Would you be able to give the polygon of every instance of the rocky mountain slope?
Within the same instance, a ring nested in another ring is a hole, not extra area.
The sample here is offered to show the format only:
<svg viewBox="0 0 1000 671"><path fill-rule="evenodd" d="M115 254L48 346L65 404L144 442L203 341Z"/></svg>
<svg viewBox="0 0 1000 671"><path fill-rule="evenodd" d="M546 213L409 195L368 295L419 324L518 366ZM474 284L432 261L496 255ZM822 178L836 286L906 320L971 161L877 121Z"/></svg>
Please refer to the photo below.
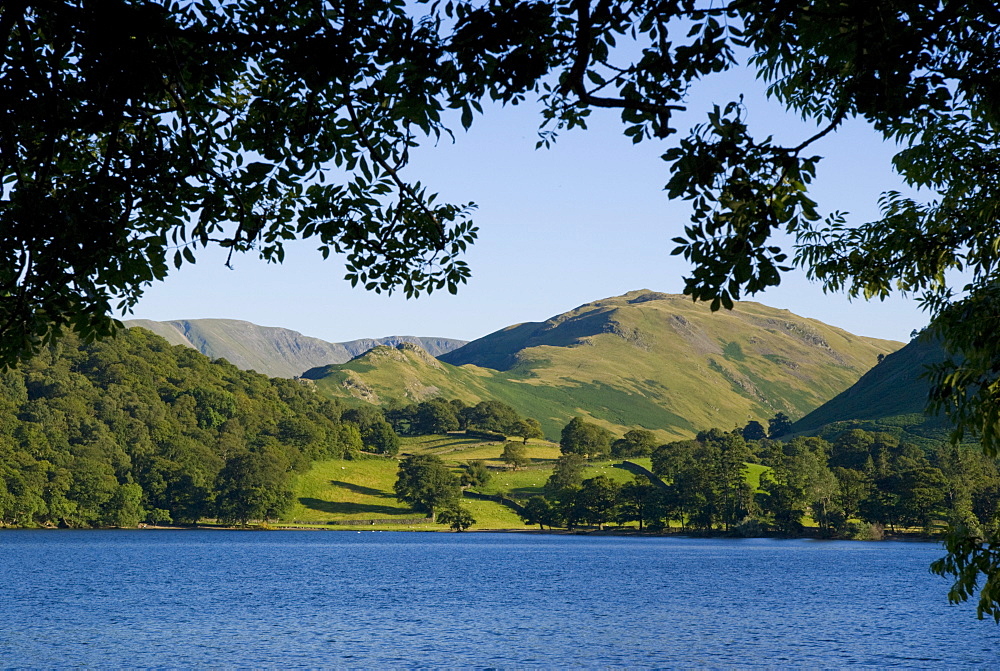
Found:
<svg viewBox="0 0 1000 671"><path fill-rule="evenodd" d="M125 322L126 326L146 328L172 343L189 346L212 358L223 358L244 370L254 370L272 377L295 377L312 368L333 363L344 363L378 345L394 346L404 342L413 343L434 354L443 354L467 342L453 339L400 336L332 343L283 328L261 326L245 321L226 319L197 319L172 321L130 320Z"/></svg>

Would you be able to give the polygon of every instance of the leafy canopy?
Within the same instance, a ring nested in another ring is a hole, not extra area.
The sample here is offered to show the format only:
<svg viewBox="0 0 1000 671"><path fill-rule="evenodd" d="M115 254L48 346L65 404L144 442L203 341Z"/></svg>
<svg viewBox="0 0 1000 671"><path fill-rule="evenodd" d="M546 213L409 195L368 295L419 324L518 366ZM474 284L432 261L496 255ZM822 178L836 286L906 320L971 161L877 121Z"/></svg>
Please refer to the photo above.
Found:
<svg viewBox="0 0 1000 671"><path fill-rule="evenodd" d="M459 256L476 236L467 205L444 204L406 171L413 146L448 135L444 111L452 109L467 128L485 101L516 104L531 94L544 104L540 145L550 144L561 130L585 127L594 108L615 109L633 142L671 139L692 83L736 67L752 66L778 101L817 128L789 146L754 134L739 96L709 109L705 121L665 148L667 195L691 202L692 214L674 249L694 264L684 291L717 309L780 282L781 273L798 264L827 289L877 299L897 290L919 296L932 317L931 327L954 356L933 371L932 408L948 412L956 424L955 439L971 433L994 455L1000 445L1000 342L994 336L1000 316L1000 174L1000 20L994 0L943 3L924 0L742 0L717 4L683 0L484 0L409 5L400 0L361 0L355 3L242 0L220 3L204 0L69 0L32 4L6 1L0 10L0 118L0 362L21 359L69 328L90 339L114 330L109 309L133 307L145 287L211 244L281 262L286 239L313 238L323 254L346 253L347 280L375 291L455 291L470 273ZM850 119L862 119L900 148L892 165L919 197L892 192L882 195L880 218L850 225L844 212L823 212L808 194L820 160L811 147ZM776 231L796 241L789 251L773 241Z"/></svg>
<svg viewBox="0 0 1000 671"><path fill-rule="evenodd" d="M195 263L197 252L212 244L236 253L252 251L269 261L281 262L286 240L312 238L323 255L346 253L346 279L376 292L400 289L409 297L444 288L454 293L470 272L457 257L476 236L467 205L441 204L421 183L402 177L409 152L420 138L436 141L444 132L441 108L456 105L454 72L435 22L420 22L407 15L403 2L377 0L351 4L261 0L214 1L66 0L48 3L5 2L0 10L3 56L0 60L0 181L0 361L10 362L33 352L67 327L89 338L113 331L110 309L133 307L147 285L185 263Z"/></svg>
<svg viewBox="0 0 1000 671"><path fill-rule="evenodd" d="M449 118L468 128L485 101L516 104L533 95L543 106L539 145L551 144L562 130L584 128L594 109L614 109L632 141L666 140L667 194L692 202L692 215L674 249L694 263L685 292L718 308L780 282L781 272L798 263L827 288L880 299L895 290L919 294L957 358L936 372L935 407L951 412L961 431L982 437L991 452L1000 443L993 380L1000 346L976 338L996 320L998 160L1000 19L991 0L964 3L753 0L710 5L689 0L625 3L618 0L505 0L404 3L400 0L364 0L358 3L267 1L64 0L43 4L4 3L0 27L3 36L0 218L0 360L12 362L68 327L90 338L113 330L110 307L131 308L148 285L211 244L281 262L285 240L313 238L323 254L345 253L348 280L375 291L456 291L470 271L458 257L477 236L466 205L443 204L407 170L415 145L449 136ZM814 143L856 117L901 147L893 167L925 200L887 192L878 221L848 225L845 212L825 213L807 194L821 157L812 154ZM817 128L789 147L755 135L740 96L707 111L706 121L674 141L692 83L746 65L757 71L774 98ZM771 239L778 230L792 235L795 250L784 250ZM948 272L966 270L967 286L951 287Z"/></svg>

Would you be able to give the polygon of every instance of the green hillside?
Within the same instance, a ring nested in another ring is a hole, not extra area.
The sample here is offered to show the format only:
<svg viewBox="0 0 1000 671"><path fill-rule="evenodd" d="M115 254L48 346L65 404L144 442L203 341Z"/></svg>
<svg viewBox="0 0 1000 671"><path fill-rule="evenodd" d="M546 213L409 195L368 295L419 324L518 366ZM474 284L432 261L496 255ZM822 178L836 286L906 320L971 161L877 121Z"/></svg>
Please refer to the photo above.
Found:
<svg viewBox="0 0 1000 671"><path fill-rule="evenodd" d="M889 430L916 442L942 440L948 435L949 425L945 416L925 416L924 411L930 385L922 376L928 365L940 362L945 358L945 353L938 342L917 338L898 351L891 354L864 375L852 386L795 423L791 430L798 433L831 433L854 427L876 430Z"/></svg>
<svg viewBox="0 0 1000 671"><path fill-rule="evenodd" d="M423 515L395 499L394 487L399 463L396 459L372 459L359 461L331 460L314 462L309 470L296 476L294 484L294 506L283 518L283 524L328 525L335 521L338 528L399 530L404 529L441 530L446 527L418 522ZM532 463L514 472L500 460L504 444L465 437L459 434L404 437L402 447L403 454L431 454L440 457L456 475L461 473L461 464L481 459L491 471L489 483L474 490L483 494L500 494L524 505L532 496L545 495L544 487L561 452L557 444L539 440L529 441L526 449ZM523 529L526 525L511 509L496 502L463 498L461 505L470 510L476 521L473 529ZM583 478L604 476L622 486L635 478L628 470L613 467L620 460L587 462ZM747 482L757 491L762 473L769 469L761 464L747 463ZM652 466L650 457L629 459L647 468Z"/></svg>
<svg viewBox="0 0 1000 671"><path fill-rule="evenodd" d="M749 418L765 420L779 411L799 418L850 386L884 354L897 350L899 343L856 336L814 320L751 302L738 303L733 311L715 313L683 296L637 291L582 306L544 322L511 326L435 359L415 346L380 347L347 363L310 370L302 376L314 380L320 390L332 396L393 407L437 396L473 402L494 399L510 404L523 415L537 418L551 439L573 415L582 415L618 433L637 425L658 431L663 439L687 437L706 427L744 425Z"/></svg>
<svg viewBox="0 0 1000 671"><path fill-rule="evenodd" d="M229 319L198 319L161 322L148 320L130 320L125 322L126 326L147 328L172 344L191 347L213 359L221 358L244 370L253 370L272 377L293 378L308 369L332 363L344 363L378 345L396 345L403 342L414 343L435 355L442 354L462 345L465 341L443 338L396 336L374 339L363 339L339 343L332 343L287 329L261 326L249 322Z"/></svg>
<svg viewBox="0 0 1000 671"><path fill-rule="evenodd" d="M395 458L356 461L332 460L315 462L309 470L297 476L294 485L294 506L283 518L284 523L326 524L338 520L337 528L442 530L442 525L414 524L413 520L424 516L396 500L393 488L398 473L398 462ZM438 455L457 474L462 463L477 459L484 460L493 472L492 480L478 491L488 494L500 493L524 503L530 496L540 494L560 451L558 445L543 441L530 441L526 450L533 463L525 469L508 471L500 458L503 444L453 435L435 435L403 439L403 453ZM470 510L476 520L475 529L520 529L525 527L523 521L509 508L494 502L464 498L461 505ZM612 467L612 462L597 462L586 465L585 477L604 475L621 484L632 480L632 474ZM649 458L635 460L649 467Z"/></svg>

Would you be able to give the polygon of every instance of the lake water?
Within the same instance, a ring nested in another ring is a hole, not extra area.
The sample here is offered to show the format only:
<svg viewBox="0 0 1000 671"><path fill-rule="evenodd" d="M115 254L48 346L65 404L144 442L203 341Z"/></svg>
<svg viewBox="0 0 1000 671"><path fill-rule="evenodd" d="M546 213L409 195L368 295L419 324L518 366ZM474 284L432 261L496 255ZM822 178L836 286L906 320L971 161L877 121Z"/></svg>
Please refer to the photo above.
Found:
<svg viewBox="0 0 1000 671"><path fill-rule="evenodd" d="M196 666L287 667L844 667L1000 667L1000 629L990 621L976 621L972 605L948 606L946 580L929 574L927 566L944 551L935 544L609 537L471 533L161 531L0 531L0 667L185 667Z"/></svg>

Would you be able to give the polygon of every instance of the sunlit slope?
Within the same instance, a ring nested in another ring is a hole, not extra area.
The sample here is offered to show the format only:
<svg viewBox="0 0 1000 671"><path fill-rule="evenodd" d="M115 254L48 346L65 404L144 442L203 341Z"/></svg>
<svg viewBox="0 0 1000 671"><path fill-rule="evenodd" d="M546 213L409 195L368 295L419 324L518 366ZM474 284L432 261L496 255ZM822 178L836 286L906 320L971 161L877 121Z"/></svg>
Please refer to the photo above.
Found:
<svg viewBox="0 0 1000 671"><path fill-rule="evenodd" d="M327 524L335 520L342 524L357 523L353 528L444 530L444 525L417 525L412 521L425 515L396 500L393 486L398 474L398 461L393 458L354 461L335 460L314 462L309 470L296 476L293 487L295 505L281 519L285 523ZM551 442L532 440L525 447L531 463L517 471L509 470L501 459L504 443L468 438L458 434L402 438L401 454L430 454L438 456L457 476L461 471L461 465L473 460L482 460L491 471L489 483L474 489L478 493L505 496L523 504L532 496L544 494L544 486L560 453L559 446ZM510 509L496 502L463 498L461 505L470 510L476 521L473 529L524 529L523 521ZM584 479L602 475L620 484L632 481L634 476L628 471L613 466L616 461L587 462L583 475ZM769 469L759 464L748 464L747 481L756 491L762 472ZM651 469L649 457L630 460Z"/></svg>
<svg viewBox="0 0 1000 671"><path fill-rule="evenodd" d="M435 354L441 354L462 345L465 341L442 338L428 338L408 336L392 336L376 339L363 339L339 343L332 343L283 328L262 326L246 321L227 319L197 319L161 322L148 320L132 320L124 322L130 327L144 327L172 343L192 347L211 358L223 358L240 368L259 372L274 377L294 378L307 369L332 363L343 363L381 344L395 345L401 342L412 342Z"/></svg>
<svg viewBox="0 0 1000 671"><path fill-rule="evenodd" d="M582 306L544 322L513 326L472 342L436 360L415 348L379 348L348 363L307 372L326 393L389 406L439 396L474 401L497 398L540 420L550 438L574 415L586 415L619 433L637 425L660 431L663 437L689 436L704 428L742 426L750 418L765 420L779 410L797 419L849 387L883 355L900 348L900 343L856 336L825 324L752 302L738 303L734 310L715 313L683 297L640 290Z"/></svg>

